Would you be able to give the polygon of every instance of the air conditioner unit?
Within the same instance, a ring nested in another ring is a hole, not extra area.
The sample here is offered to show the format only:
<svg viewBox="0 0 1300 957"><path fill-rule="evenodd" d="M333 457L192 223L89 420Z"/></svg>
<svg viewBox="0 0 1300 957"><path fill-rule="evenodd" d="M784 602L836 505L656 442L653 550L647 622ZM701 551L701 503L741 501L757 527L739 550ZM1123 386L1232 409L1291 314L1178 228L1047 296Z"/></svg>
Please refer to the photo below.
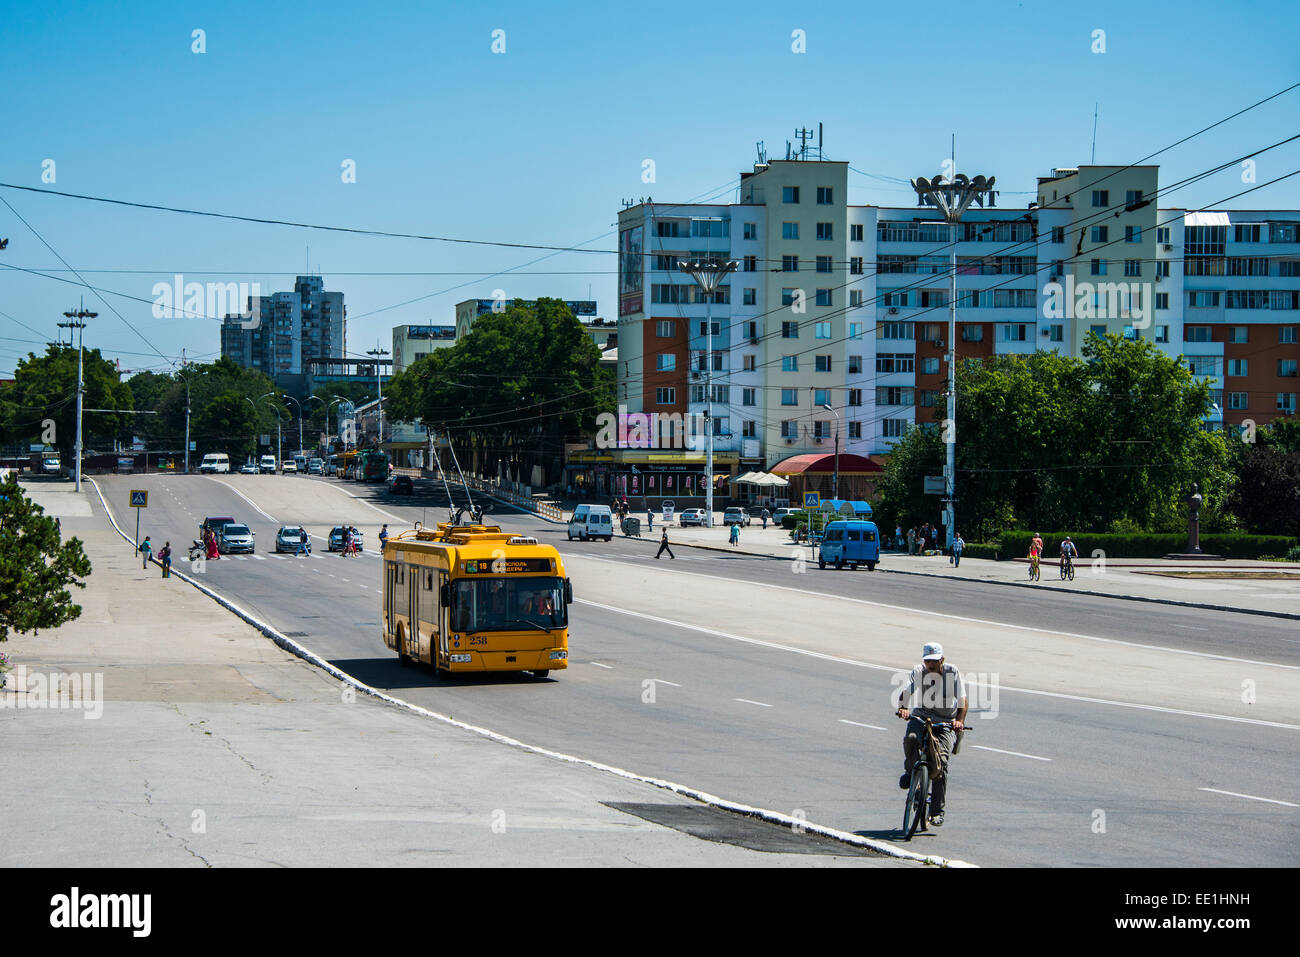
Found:
<svg viewBox="0 0 1300 957"><path fill-rule="evenodd" d="M785 440L786 444L793 444L794 440L793 438L789 437L788 436Z"/></svg>
<svg viewBox="0 0 1300 957"><path fill-rule="evenodd" d="M823 442L823 438L821 437L817 437L816 436L815 441L817 444L821 444Z"/></svg>
<svg viewBox="0 0 1300 957"><path fill-rule="evenodd" d="M1170 243L1164 243L1163 246L1163 250L1168 252L1173 250L1173 245Z"/></svg>
<svg viewBox="0 0 1300 957"><path fill-rule="evenodd" d="M1043 327L1040 334L1044 337L1049 337L1051 334L1051 330L1047 327Z"/></svg>
<svg viewBox="0 0 1300 957"><path fill-rule="evenodd" d="M756 345L759 343L759 339L756 337L749 337L749 341L751 345Z"/></svg>
<svg viewBox="0 0 1300 957"><path fill-rule="evenodd" d="M941 349L947 345L944 339L938 339L933 341L932 345Z"/></svg>
<svg viewBox="0 0 1300 957"><path fill-rule="evenodd" d="M889 315L897 315L899 312L899 307L891 307L887 310Z"/></svg>
<svg viewBox="0 0 1300 957"><path fill-rule="evenodd" d="M1158 274L1157 274L1155 278L1156 283L1161 282L1164 277L1162 275Z"/></svg>

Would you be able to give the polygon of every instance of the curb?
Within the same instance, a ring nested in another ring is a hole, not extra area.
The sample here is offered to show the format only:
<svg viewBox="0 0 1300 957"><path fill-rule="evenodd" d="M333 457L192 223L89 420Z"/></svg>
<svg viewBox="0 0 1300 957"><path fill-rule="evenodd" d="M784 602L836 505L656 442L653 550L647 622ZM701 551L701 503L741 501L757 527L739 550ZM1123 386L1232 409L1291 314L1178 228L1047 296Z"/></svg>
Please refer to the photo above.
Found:
<svg viewBox="0 0 1300 957"><path fill-rule="evenodd" d="M1050 591L1060 593L1166 605L1277 618L1287 620L1300 620L1300 614L1237 606L1205 603L1136 595L1128 595L1085 589L1067 588L1058 586L992 579L966 578L929 572L887 568L882 561L875 570L891 574L898 574L1003 586ZM730 554L743 554L753 557L779 561L790 561L788 557L686 542L670 542L675 545ZM809 547L792 543L791 547Z"/></svg>
<svg viewBox="0 0 1300 957"><path fill-rule="evenodd" d="M173 564L173 575L189 584L256 629L283 649L355 689L393 706L528 752L608 773L625 780L651 785L718 809L829 838L844 844L874 851L884 856L944 867L977 867L969 862L931 855L921 855L850 833L772 811L742 804L663 779L644 776L612 766L528 744L489 729L469 724L391 696L360 681L339 669L218 593L183 573L178 573ZM114 528L123 539L134 547L134 542L118 525L97 483L83 475L94 488L104 510Z"/></svg>

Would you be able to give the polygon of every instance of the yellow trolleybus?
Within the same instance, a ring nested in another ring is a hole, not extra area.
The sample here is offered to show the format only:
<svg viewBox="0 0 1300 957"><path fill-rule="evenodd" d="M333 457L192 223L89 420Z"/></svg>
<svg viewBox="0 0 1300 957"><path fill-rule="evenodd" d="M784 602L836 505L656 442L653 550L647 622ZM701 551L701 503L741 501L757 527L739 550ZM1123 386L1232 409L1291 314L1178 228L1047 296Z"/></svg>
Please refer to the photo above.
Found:
<svg viewBox="0 0 1300 957"><path fill-rule="evenodd" d="M487 525L454 526L445 522L435 529L415 529L389 539L383 549L383 631L385 644L396 652L403 665L417 660L434 666L439 673L528 670L537 678L545 678L551 670L567 668L568 609L573 593L557 550L532 538L516 536Z"/></svg>

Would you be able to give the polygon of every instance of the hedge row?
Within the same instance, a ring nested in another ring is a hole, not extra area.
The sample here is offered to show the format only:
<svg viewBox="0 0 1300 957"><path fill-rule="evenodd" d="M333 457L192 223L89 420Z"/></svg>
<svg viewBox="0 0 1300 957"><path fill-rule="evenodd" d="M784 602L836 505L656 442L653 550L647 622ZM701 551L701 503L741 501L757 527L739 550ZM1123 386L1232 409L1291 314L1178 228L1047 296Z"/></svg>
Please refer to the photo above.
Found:
<svg viewBox="0 0 1300 957"><path fill-rule="evenodd" d="M1108 558L1160 558L1167 554L1186 552L1188 537L1184 534L1128 534L1078 533L1071 536L1082 559L1093 558L1093 552L1099 550ZM1261 556L1284 557L1298 542L1289 536L1268 536L1233 533L1201 535L1200 546L1203 552L1233 559L1255 559ZM1028 556L1032 532L1003 532L997 547L1002 560ZM1066 534L1062 532L1043 532L1044 555L1049 559L1059 555L1059 544ZM968 546L965 553L971 557L987 557L973 552L974 548L987 549L992 546Z"/></svg>

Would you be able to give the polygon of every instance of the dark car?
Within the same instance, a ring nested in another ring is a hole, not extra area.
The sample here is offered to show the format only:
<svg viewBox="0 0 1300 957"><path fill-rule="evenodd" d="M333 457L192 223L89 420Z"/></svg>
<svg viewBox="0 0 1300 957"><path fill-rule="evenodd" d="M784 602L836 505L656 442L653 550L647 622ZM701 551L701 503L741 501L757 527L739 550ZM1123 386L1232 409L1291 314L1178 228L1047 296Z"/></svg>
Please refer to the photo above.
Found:
<svg viewBox="0 0 1300 957"><path fill-rule="evenodd" d="M413 493L413 483L410 477L405 475L397 475L391 481L389 485L389 491L394 494L402 494L409 495Z"/></svg>
<svg viewBox="0 0 1300 957"><path fill-rule="evenodd" d="M343 526L334 526L329 533L327 551L343 551L346 542L345 535L345 530ZM363 535L355 526L351 526L354 539L358 548L361 549L363 542Z"/></svg>
<svg viewBox="0 0 1300 957"><path fill-rule="evenodd" d="M206 517L200 527L201 536L205 530L210 531L219 536L226 525L236 522L233 517Z"/></svg>

